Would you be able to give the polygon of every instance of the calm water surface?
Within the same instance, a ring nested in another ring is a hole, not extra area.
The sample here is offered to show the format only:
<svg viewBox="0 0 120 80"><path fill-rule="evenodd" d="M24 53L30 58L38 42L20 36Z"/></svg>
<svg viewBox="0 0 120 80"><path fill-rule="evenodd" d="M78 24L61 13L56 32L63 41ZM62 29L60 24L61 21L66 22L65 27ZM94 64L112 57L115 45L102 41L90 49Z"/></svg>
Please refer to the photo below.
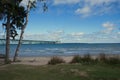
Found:
<svg viewBox="0 0 120 80"><path fill-rule="evenodd" d="M120 43L114 43L104 44L106 43L102 44L92 44L76 43L66 43L64 44L26 44L25 46L25 44L21 46L20 51L20 52L19 56L23 56L21 57L26 56L24 57L28 56L26 57L31 56L67 56L81 54L81 55L84 54L88 53L93 54L105 53L108 54L120 54ZM16 45L11 45L11 47L10 56L12 57L16 47ZM0 53L5 53L5 45L0 45Z"/></svg>

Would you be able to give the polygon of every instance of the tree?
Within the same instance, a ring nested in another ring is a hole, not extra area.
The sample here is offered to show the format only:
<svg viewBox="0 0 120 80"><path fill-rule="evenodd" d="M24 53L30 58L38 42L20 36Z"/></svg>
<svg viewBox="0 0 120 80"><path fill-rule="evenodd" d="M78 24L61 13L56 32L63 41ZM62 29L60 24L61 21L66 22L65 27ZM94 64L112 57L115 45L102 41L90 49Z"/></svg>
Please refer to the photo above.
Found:
<svg viewBox="0 0 120 80"><path fill-rule="evenodd" d="M19 40L18 43L17 48L16 48L13 60L14 62L17 61L18 54L20 47L20 46L22 42L23 37L26 26L27 28L28 21L29 13L31 9L37 7L35 6L36 2L35 1L31 2L30 0L28 1L28 5L25 6L27 6L26 10L27 14L26 12L25 22L23 26L22 27ZM45 2L44 2L43 9L43 11L46 11L48 9ZM38 0L41 2L45 1L46 0Z"/></svg>
<svg viewBox="0 0 120 80"><path fill-rule="evenodd" d="M19 40L18 43L17 48L16 48L13 60L15 62L17 59L18 54L20 46L22 42L24 32L26 27L28 23L28 17L30 9L30 7L32 3L33 2L29 1L27 6L27 10L25 11L27 11L24 25L22 27ZM34 1L34 3L35 3L35 2Z"/></svg>
<svg viewBox="0 0 120 80"><path fill-rule="evenodd" d="M0 0L0 20L3 20L3 26L5 27L6 31L6 50L5 63L8 63L9 62L10 46L10 36L12 39L16 39L14 38L18 35L17 33L17 29L20 29L21 31L20 38L15 52L14 61L16 60L20 46L20 45L22 41L23 36L25 28L26 28L28 22L28 18L30 10L34 7L35 7L35 3L37 2L33 1L31 2L30 0L28 1L28 5L25 6L20 6L20 5L22 1L23 0ZM47 9L46 3L44 3L43 8L44 11L48 10ZM41 2L46 1L44 0L38 0ZM25 7L27 6L27 8Z"/></svg>
<svg viewBox="0 0 120 80"><path fill-rule="evenodd" d="M9 63L9 59L10 49L10 37L14 39L15 39L16 34L17 36L17 31L16 30L17 28L20 29L24 22L24 17L26 17L26 12L24 7L18 5L20 4L22 0L0 0L0 20L3 20L3 26L5 27L6 33L6 47L5 52L6 50L5 55L5 63Z"/></svg>
<svg viewBox="0 0 120 80"><path fill-rule="evenodd" d="M3 25L5 26L6 30L6 50L5 63L8 63L9 59L9 58L10 44L9 46L10 42L10 21L12 12L11 14L11 12L13 7L13 3L10 2L6 0L1 0L0 3L0 19L3 20L3 18L5 23ZM13 0L9 0L11 1Z"/></svg>

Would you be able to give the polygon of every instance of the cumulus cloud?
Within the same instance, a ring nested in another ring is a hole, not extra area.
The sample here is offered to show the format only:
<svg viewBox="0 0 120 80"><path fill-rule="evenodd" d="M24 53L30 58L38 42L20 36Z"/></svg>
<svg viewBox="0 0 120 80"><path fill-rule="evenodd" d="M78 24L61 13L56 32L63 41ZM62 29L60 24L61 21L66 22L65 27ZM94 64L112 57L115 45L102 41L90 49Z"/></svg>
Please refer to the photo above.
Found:
<svg viewBox="0 0 120 80"><path fill-rule="evenodd" d="M63 30L60 30L56 31L49 31L46 33L40 33L42 34L38 33L40 34L27 33L24 35L24 39L31 40L37 40L50 41L61 41L61 40L64 35L64 31Z"/></svg>
<svg viewBox="0 0 120 80"><path fill-rule="evenodd" d="M105 28L106 28L103 32L107 33L111 33L115 28L115 24L108 22L106 22L101 25Z"/></svg>
<svg viewBox="0 0 120 80"><path fill-rule="evenodd" d="M48 38L55 41L61 41L63 36L64 36L64 31L62 30L55 30L57 31L48 32Z"/></svg>
<svg viewBox="0 0 120 80"><path fill-rule="evenodd" d="M92 12L91 11L90 7L86 6L82 8L78 8L75 12L77 14L84 14L83 17L85 17L90 16L88 15Z"/></svg>
<svg viewBox="0 0 120 80"><path fill-rule="evenodd" d="M90 43L94 43L95 41L95 43L104 42L102 43L106 42L104 43L111 42L118 42L120 39L120 32L116 32L115 29L116 29L116 25L114 23L110 22L106 22L102 24L101 27L103 27L103 30L97 31L99 32L95 32L87 33L88 34L81 32L77 32L79 33L73 32L75 33L69 33L71 34L67 35L66 41L69 40L69 42L80 42L85 43L83 42L87 43L86 42Z"/></svg>
<svg viewBox="0 0 120 80"><path fill-rule="evenodd" d="M102 15L108 13L110 14L112 10L112 13L117 12L118 12L118 9L120 9L120 0L81 0L80 3L80 7L79 8L75 10L75 13L80 15L84 17L84 16L88 15L86 16L97 15Z"/></svg>
<svg viewBox="0 0 120 80"><path fill-rule="evenodd" d="M75 4L81 1L79 0L53 0L54 5L65 4Z"/></svg>
<svg viewBox="0 0 120 80"><path fill-rule="evenodd" d="M110 4L108 3L119 1L117 0L84 0L88 5L88 2L90 6L99 5Z"/></svg>
<svg viewBox="0 0 120 80"><path fill-rule="evenodd" d="M33 34L34 33L28 34L30 33L25 34L24 39L36 40L51 41L60 41L66 43L70 43L68 42L73 43L92 43L107 42L119 42L120 38L120 32L115 30L118 28L116 28L116 24L115 24L111 22L108 21L103 23L102 22L101 27L103 27L103 29L99 30L101 31L88 33L82 32L71 32L67 33L63 30L59 30L49 31L45 33Z"/></svg>

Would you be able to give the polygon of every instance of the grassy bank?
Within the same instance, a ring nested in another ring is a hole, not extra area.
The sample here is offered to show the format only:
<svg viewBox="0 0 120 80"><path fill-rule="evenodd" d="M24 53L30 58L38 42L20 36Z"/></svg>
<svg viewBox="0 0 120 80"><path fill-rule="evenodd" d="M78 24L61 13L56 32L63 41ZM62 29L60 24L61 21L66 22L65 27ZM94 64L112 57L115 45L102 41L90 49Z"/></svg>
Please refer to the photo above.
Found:
<svg viewBox="0 0 120 80"><path fill-rule="evenodd" d="M105 65L100 64L92 65L88 64L90 65L73 64L67 64L53 65L37 66L20 65L13 65L9 64L11 65L1 66L0 67L0 80L120 80L120 65L107 65L103 64Z"/></svg>

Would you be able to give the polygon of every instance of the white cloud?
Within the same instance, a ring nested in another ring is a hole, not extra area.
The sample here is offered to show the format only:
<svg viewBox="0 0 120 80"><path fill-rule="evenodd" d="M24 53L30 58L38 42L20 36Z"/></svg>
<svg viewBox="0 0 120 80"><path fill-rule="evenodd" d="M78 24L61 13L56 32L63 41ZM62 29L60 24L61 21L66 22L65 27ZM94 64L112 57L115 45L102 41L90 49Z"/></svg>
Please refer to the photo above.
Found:
<svg viewBox="0 0 120 80"><path fill-rule="evenodd" d="M26 33L23 38L26 40L46 40L46 34L39 34L41 33L38 34Z"/></svg>
<svg viewBox="0 0 120 80"><path fill-rule="evenodd" d="M109 3L117 1L118 0L83 0L87 3L90 3L88 4L92 6L96 5L100 5L109 4Z"/></svg>
<svg viewBox="0 0 120 80"><path fill-rule="evenodd" d="M64 37L63 42L69 42L73 43L77 42L75 43L79 42L83 42L84 41L83 37L85 33L81 32L71 32L73 33L65 34L65 38L64 36L63 39Z"/></svg>
<svg viewBox="0 0 120 80"><path fill-rule="evenodd" d="M24 6L28 5L29 0L22 0L21 5ZM31 2L36 1L38 0L30 0Z"/></svg>
<svg viewBox="0 0 120 80"><path fill-rule="evenodd" d="M106 22L104 23L103 23L101 27L103 27L103 30L96 32L87 33L81 32L76 32L66 33L65 31L61 30L50 31L46 33L37 34L29 33L25 34L24 39L39 40L56 41L67 42L67 43L71 42L69 43L96 43L103 42L101 43L107 42L105 43L110 42L119 42L120 38L120 32L113 31L115 30L115 24L114 24L110 22Z"/></svg>
<svg viewBox="0 0 120 80"><path fill-rule="evenodd" d="M50 41L61 41L63 36L64 36L64 31L62 30L58 30L54 31L50 31L47 33L38 33L40 34L27 33L24 35L24 39L29 40L42 40L47 41L45 40Z"/></svg>
<svg viewBox="0 0 120 80"><path fill-rule="evenodd" d="M108 33L111 33L115 28L115 24L108 22L106 22L101 25L105 28L107 29L102 32Z"/></svg>
<svg viewBox="0 0 120 80"><path fill-rule="evenodd" d="M0 34L0 39L4 39L5 37L5 35L4 34Z"/></svg>
<svg viewBox="0 0 120 80"><path fill-rule="evenodd" d="M64 32L63 30L57 30L52 32L50 32L56 35L60 35L65 33Z"/></svg>
<svg viewBox="0 0 120 80"><path fill-rule="evenodd" d="M85 17L90 16L88 15L92 12L91 11L90 7L86 6L82 8L78 8L75 12L77 14L82 14L84 18Z"/></svg>
<svg viewBox="0 0 120 80"><path fill-rule="evenodd" d="M49 39L56 41L60 41L62 38L64 34L64 31L62 30L58 30L50 32L48 34Z"/></svg>
<svg viewBox="0 0 120 80"><path fill-rule="evenodd" d="M79 37L84 35L84 33L82 32L79 32L75 33L71 33L70 35L74 37L77 37L75 36Z"/></svg>
<svg viewBox="0 0 120 80"><path fill-rule="evenodd" d="M120 35L120 32L117 33Z"/></svg>
<svg viewBox="0 0 120 80"><path fill-rule="evenodd" d="M115 25L114 24L109 22L106 22L101 25L104 25L102 26L111 30L113 29Z"/></svg>
<svg viewBox="0 0 120 80"><path fill-rule="evenodd" d="M54 4L54 5L65 4L75 4L80 2L80 0L53 0Z"/></svg>
<svg viewBox="0 0 120 80"><path fill-rule="evenodd" d="M120 9L120 0L82 0L78 3L80 3L80 7L75 10L76 15L77 14L80 14L80 16L84 16L83 17L87 15L87 16L96 15L111 14L119 11L117 10ZM117 3L116 5L114 4Z"/></svg>

